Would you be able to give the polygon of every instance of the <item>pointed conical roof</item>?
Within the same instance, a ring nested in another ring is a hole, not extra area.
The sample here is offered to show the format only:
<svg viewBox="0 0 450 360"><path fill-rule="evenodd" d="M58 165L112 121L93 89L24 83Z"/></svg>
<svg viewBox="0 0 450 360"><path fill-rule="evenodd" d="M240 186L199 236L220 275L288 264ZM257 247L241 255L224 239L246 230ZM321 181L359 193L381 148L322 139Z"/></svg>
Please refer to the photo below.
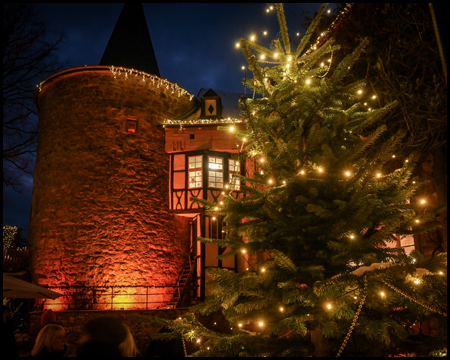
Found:
<svg viewBox="0 0 450 360"><path fill-rule="evenodd" d="M147 25L143 8L141 3L130 2L125 4L123 8L99 65L113 65L116 67L122 67L131 68L155 75L160 76L159 70L156 59Z"/></svg>

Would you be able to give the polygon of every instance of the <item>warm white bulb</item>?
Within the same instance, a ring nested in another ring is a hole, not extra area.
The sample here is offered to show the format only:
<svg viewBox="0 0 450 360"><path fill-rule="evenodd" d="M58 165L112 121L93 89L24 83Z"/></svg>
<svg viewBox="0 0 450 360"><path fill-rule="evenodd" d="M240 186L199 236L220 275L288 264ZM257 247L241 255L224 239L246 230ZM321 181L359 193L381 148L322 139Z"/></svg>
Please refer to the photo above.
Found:
<svg viewBox="0 0 450 360"><path fill-rule="evenodd" d="M305 173L303 169L302 171L301 169L300 174L304 175Z"/></svg>
<svg viewBox="0 0 450 360"><path fill-rule="evenodd" d="M269 183L272 183L272 180L270 178Z"/></svg>
<svg viewBox="0 0 450 360"><path fill-rule="evenodd" d="M381 173L377 173L377 177L381 177Z"/></svg>
<svg viewBox="0 0 450 360"><path fill-rule="evenodd" d="M321 168L318 169L319 172L323 172L323 169Z"/></svg>
<svg viewBox="0 0 450 360"><path fill-rule="evenodd" d="M242 253L246 253L246 250L244 249L243 248Z"/></svg>
<svg viewBox="0 0 450 360"><path fill-rule="evenodd" d="M245 66L241 66L243 67L240 69L245 70Z"/></svg>
<svg viewBox="0 0 450 360"><path fill-rule="evenodd" d="M328 304L327 307L329 309L331 309L331 304Z"/></svg>
<svg viewBox="0 0 450 360"><path fill-rule="evenodd" d="M375 99L376 97L376 95L374 95L373 94L372 99Z"/></svg>
<svg viewBox="0 0 450 360"><path fill-rule="evenodd" d="M362 90L359 90L358 93L361 94L362 94Z"/></svg>
<svg viewBox="0 0 450 360"><path fill-rule="evenodd" d="M321 64L322 68L324 65L323 61Z"/></svg>
<svg viewBox="0 0 450 360"><path fill-rule="evenodd" d="M262 268L261 271L264 272L265 270L265 268Z"/></svg>
<svg viewBox="0 0 450 360"><path fill-rule="evenodd" d="M267 35L267 31L264 31L263 34L266 35Z"/></svg>
<svg viewBox="0 0 450 360"><path fill-rule="evenodd" d="M392 158L395 158L397 156L393 155L392 154Z"/></svg>
<svg viewBox="0 0 450 360"><path fill-rule="evenodd" d="M353 239L354 239L354 235L350 235L350 238Z"/></svg>
<svg viewBox="0 0 450 360"><path fill-rule="evenodd" d="M264 158L262 158L261 157L260 162L264 162Z"/></svg>
<svg viewBox="0 0 450 360"><path fill-rule="evenodd" d="M254 41L255 40L255 36L251 36L251 40Z"/></svg>
<svg viewBox="0 0 450 360"><path fill-rule="evenodd" d="M242 324L240 323L237 325L240 327L242 327Z"/></svg>
<svg viewBox="0 0 450 360"><path fill-rule="evenodd" d="M299 34L301 33L297 33L297 36L301 35Z"/></svg>
<svg viewBox="0 0 450 360"><path fill-rule="evenodd" d="M350 176L350 172L346 172L345 174L346 176Z"/></svg>
<svg viewBox="0 0 450 360"><path fill-rule="evenodd" d="M282 312L284 311L284 308L282 307L281 306L279 310Z"/></svg>
<svg viewBox="0 0 450 360"><path fill-rule="evenodd" d="M384 294L386 293L382 292L379 294L383 297L386 295Z"/></svg>
<svg viewBox="0 0 450 360"><path fill-rule="evenodd" d="M307 79L306 82L308 84L311 82L310 79Z"/></svg>
<svg viewBox="0 0 450 360"><path fill-rule="evenodd" d="M236 43L236 48L239 48L240 46L240 44L238 43Z"/></svg>
<svg viewBox="0 0 450 360"><path fill-rule="evenodd" d="M278 53L275 53L274 56L275 58L278 57Z"/></svg>
<svg viewBox="0 0 450 360"><path fill-rule="evenodd" d="M261 55L261 57L259 58L264 59L265 57L265 55Z"/></svg>
<svg viewBox="0 0 450 360"><path fill-rule="evenodd" d="M421 200L421 204L425 204L426 201L423 199Z"/></svg>
<svg viewBox="0 0 450 360"><path fill-rule="evenodd" d="M264 325L263 322L259 322L259 326L263 326Z"/></svg>
<svg viewBox="0 0 450 360"><path fill-rule="evenodd" d="M417 223L419 223L419 220L417 219L414 221Z"/></svg>
<svg viewBox="0 0 450 360"><path fill-rule="evenodd" d="M234 127L232 125L230 128L230 131L234 131Z"/></svg>

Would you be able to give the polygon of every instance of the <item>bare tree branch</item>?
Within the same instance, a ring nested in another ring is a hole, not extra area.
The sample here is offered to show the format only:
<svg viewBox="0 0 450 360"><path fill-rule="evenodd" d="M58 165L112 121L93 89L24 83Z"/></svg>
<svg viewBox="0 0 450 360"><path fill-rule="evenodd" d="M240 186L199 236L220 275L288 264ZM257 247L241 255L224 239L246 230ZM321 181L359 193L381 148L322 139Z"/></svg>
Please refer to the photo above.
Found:
<svg viewBox="0 0 450 360"><path fill-rule="evenodd" d="M3 143L3 186L10 187L17 191L21 191L23 184L23 174L32 174L37 144L38 122L33 96L37 84L48 75L63 68L56 54L59 44L64 40L64 34L59 34L51 41L47 40L48 35L45 24L36 20L36 16L32 5L21 3L8 3L3 5Z"/></svg>

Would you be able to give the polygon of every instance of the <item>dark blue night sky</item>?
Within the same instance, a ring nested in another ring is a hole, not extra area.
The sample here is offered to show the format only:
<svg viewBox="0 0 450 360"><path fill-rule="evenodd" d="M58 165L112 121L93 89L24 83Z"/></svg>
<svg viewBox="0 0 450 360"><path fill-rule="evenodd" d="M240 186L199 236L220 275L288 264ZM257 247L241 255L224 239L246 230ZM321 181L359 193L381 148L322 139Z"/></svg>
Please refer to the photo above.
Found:
<svg viewBox="0 0 450 360"><path fill-rule="evenodd" d="M160 72L162 77L184 88L195 96L203 88L211 88L221 91L241 93L243 89L242 81L243 75L241 68L246 62L240 50L235 48L235 44L241 37L248 38L260 30L268 30L268 37L259 36L260 44L268 46L279 32L276 12L265 13L266 4L168 4L143 4L144 10ZM65 31L66 40L60 49L60 58L67 63L65 68L99 64L101 58L124 4L35 4L40 19L47 23L49 31ZM20 226L27 237L31 201L32 179L30 175L25 191L21 194L4 189L3 212L3 225ZM300 23L305 11L311 16L320 8L320 4L285 4L285 10L288 26L294 39L298 32L303 30Z"/></svg>

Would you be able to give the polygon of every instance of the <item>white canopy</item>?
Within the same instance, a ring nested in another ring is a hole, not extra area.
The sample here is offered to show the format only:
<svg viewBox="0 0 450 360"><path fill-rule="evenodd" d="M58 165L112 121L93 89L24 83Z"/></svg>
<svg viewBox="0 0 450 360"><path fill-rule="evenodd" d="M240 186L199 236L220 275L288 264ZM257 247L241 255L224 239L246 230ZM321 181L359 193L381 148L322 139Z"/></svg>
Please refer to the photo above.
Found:
<svg viewBox="0 0 450 360"><path fill-rule="evenodd" d="M42 287L7 275L3 274L3 298L46 298L55 299L64 295L59 293L46 289Z"/></svg>

